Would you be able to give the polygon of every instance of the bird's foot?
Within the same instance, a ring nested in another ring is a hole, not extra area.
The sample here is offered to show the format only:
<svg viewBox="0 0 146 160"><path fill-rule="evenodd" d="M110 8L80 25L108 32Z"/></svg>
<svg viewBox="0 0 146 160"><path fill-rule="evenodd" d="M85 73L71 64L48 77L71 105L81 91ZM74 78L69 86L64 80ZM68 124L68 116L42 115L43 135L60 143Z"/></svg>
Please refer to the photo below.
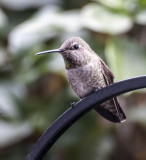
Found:
<svg viewBox="0 0 146 160"><path fill-rule="evenodd" d="M76 102L72 102L71 104L70 102L70 106L71 108L72 106L73 110L76 104Z"/></svg>
<svg viewBox="0 0 146 160"><path fill-rule="evenodd" d="M100 87L98 87L94 89L94 92L96 92L102 88Z"/></svg>
<svg viewBox="0 0 146 160"><path fill-rule="evenodd" d="M71 105L68 105L74 109L76 104L83 100L85 97L83 98L79 98L81 99L77 102L73 102L69 104Z"/></svg>

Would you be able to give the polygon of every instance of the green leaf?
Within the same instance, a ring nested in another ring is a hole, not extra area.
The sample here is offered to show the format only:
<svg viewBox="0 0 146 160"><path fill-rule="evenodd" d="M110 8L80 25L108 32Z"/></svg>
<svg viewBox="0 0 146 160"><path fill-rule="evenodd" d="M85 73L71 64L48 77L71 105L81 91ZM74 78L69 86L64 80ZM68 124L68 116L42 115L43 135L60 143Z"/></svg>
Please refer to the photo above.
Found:
<svg viewBox="0 0 146 160"><path fill-rule="evenodd" d="M132 28L133 24L132 20L128 15L115 13L110 11L111 10L107 10L107 8L105 8L95 3L91 3L87 5L82 9L81 13L83 26L84 26L96 32L100 32L109 34L113 34L113 35L122 33L126 32Z"/></svg>
<svg viewBox="0 0 146 160"><path fill-rule="evenodd" d="M123 38L118 38L120 39L114 38L110 38L112 39L109 39L106 45L105 52L107 60L108 63L115 76L116 80L120 80L137 76L144 75L146 74L146 58L145 54L146 52L142 46L138 45L138 43L129 39Z"/></svg>
<svg viewBox="0 0 146 160"><path fill-rule="evenodd" d="M2 31L6 26L8 24L8 20L4 12L0 9L0 35Z"/></svg>
<svg viewBox="0 0 146 160"><path fill-rule="evenodd" d="M136 15L136 23L143 25L146 25L146 10L144 10L140 12Z"/></svg>
<svg viewBox="0 0 146 160"><path fill-rule="evenodd" d="M26 122L17 123L13 124L15 123L6 123L8 122L1 121L0 124L0 128L3 128L0 131L0 135L2 138L0 140L0 147L3 148L13 144L20 141L26 137L32 134L33 130L32 127L29 122L25 121Z"/></svg>
<svg viewBox="0 0 146 160"><path fill-rule="evenodd" d="M62 3L58 1L60 0L43 0L39 1L29 0L1 0L0 2L0 6L1 5L6 8L8 9L22 11L20 10L24 10L30 8L35 8L43 6L48 5L49 2L50 4L53 3L55 4L56 3L60 4Z"/></svg>
<svg viewBox="0 0 146 160"><path fill-rule="evenodd" d="M17 53L23 50L30 49L42 43L46 40L48 40L60 35L61 35L65 32L70 33L68 34L74 33L79 31L81 27L80 19L78 10L69 11L63 12L60 11L60 8L52 6L46 6L38 11L33 17L31 17L26 21L22 23L16 27L12 30L9 36L9 49L12 53L16 52Z"/></svg>
<svg viewBox="0 0 146 160"><path fill-rule="evenodd" d="M113 8L117 10L122 10L125 11L123 10L129 11L133 11L138 6L139 2L136 0L104 0L106 1L100 0L95 0L106 6L107 7Z"/></svg>

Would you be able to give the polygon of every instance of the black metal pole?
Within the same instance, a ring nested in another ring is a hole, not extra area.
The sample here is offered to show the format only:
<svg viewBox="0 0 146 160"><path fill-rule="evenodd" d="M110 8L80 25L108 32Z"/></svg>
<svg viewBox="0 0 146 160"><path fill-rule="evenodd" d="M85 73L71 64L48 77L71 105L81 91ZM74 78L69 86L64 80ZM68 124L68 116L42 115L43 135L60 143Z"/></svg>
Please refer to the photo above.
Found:
<svg viewBox="0 0 146 160"><path fill-rule="evenodd" d="M131 91L143 88L146 88L146 76L140 76L142 77L138 77L125 80L115 83L107 87L101 89L97 91L85 98L75 104L74 107L69 108L69 109L62 114L59 118L55 120L53 124L48 128L36 143L33 147L29 154L27 156L25 160L41 160L46 153L57 140L72 124L93 108L95 104L99 104L104 102L110 99L115 96Z"/></svg>

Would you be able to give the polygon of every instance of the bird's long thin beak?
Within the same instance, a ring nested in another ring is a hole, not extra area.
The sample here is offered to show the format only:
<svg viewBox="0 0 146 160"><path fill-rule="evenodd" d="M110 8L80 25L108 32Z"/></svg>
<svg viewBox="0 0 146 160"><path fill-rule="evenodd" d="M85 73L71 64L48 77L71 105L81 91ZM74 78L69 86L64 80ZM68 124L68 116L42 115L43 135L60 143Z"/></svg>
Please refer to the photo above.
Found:
<svg viewBox="0 0 146 160"><path fill-rule="evenodd" d="M61 52L63 50L59 49L53 49L55 50L51 50L39 52L34 55L39 55L49 53L57 52Z"/></svg>

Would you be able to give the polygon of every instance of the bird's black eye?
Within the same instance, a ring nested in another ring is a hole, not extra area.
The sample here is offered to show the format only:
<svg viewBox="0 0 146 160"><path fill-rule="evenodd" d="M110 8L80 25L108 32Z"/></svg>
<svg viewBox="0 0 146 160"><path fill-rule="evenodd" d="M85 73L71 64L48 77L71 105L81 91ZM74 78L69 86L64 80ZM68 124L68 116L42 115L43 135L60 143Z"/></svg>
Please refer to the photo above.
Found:
<svg viewBox="0 0 146 160"><path fill-rule="evenodd" d="M73 48L74 46L74 50L75 48L76 50L80 47L79 46L78 44L74 44Z"/></svg>

